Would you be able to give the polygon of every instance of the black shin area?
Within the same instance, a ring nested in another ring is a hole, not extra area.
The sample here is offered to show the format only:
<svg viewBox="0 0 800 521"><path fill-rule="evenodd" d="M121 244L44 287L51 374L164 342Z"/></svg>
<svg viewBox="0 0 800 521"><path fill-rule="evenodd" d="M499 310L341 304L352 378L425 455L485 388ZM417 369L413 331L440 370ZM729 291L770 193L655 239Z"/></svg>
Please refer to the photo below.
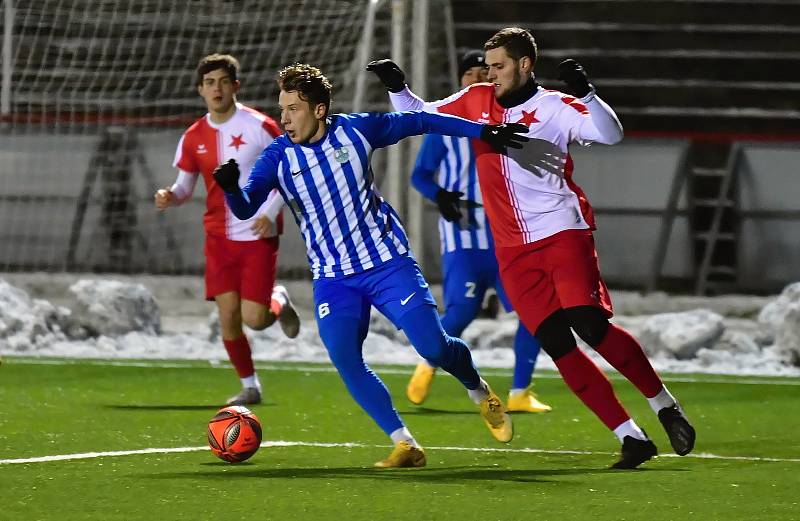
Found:
<svg viewBox="0 0 800 521"><path fill-rule="evenodd" d="M576 342L571 330L567 316L564 311L560 309L549 316L539 325L535 335L539 341L543 350L555 361L568 353L577 347Z"/></svg>
<svg viewBox="0 0 800 521"><path fill-rule="evenodd" d="M596 307L587 305L585 306L578 306L565 309L564 312L571 327L579 337L591 347L595 347L599 345L605 337L610 324L602 311Z"/></svg>

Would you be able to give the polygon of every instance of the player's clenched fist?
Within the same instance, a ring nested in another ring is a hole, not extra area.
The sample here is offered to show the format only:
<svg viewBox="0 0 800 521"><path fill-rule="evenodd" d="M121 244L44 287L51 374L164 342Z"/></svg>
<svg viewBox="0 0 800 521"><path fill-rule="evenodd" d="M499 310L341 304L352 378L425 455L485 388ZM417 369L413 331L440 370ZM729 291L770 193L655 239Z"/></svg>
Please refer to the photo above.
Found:
<svg viewBox="0 0 800 521"><path fill-rule="evenodd" d="M366 65L366 70L375 73L379 79L390 92L399 92L405 89L405 74L396 63L389 59L383 59L370 62Z"/></svg>
<svg viewBox="0 0 800 521"><path fill-rule="evenodd" d="M154 196L156 208L160 210L163 210L170 206L172 206L175 199L175 197L170 187L166 187L157 191Z"/></svg>
<svg viewBox="0 0 800 521"><path fill-rule="evenodd" d="M582 98L589 94L593 87L589 82L587 73L580 63L573 59L566 59L557 66L558 74L558 79L564 82L572 93L578 97Z"/></svg>
<svg viewBox="0 0 800 521"><path fill-rule="evenodd" d="M237 163L234 159L230 159L228 162L220 165L214 170L213 175L216 182L225 192L234 193L239 190L239 183L240 171Z"/></svg>

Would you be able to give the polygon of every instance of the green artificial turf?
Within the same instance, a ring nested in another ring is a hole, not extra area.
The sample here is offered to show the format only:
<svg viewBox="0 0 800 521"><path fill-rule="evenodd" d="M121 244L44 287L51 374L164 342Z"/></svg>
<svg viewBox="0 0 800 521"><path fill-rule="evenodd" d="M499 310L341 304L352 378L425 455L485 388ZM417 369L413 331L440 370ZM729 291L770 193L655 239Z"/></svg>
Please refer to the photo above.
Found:
<svg viewBox="0 0 800 521"><path fill-rule="evenodd" d="M232 465L216 459L208 450L190 450L205 445L205 426L223 399L239 390L233 370L186 362L109 365L102 361L43 361L5 357L0 372L0 477L0 519L58 520L203 519L277 519L402 520L631 519L795 519L800 517L800 400L800 383L797 379L702 376L681 376L667 385L682 400L698 431L695 454L688 457L659 457L635 471L608 471L619 448L615 437L572 395L556 375L546 372L535 380L540 398L555 409L544 415L514 414L516 438L507 445L492 439L460 385L446 374L437 375L431 396L422 408L409 405L403 393L411 368L378 368L405 422L426 449L429 464L425 469L377 470L370 465L390 452L388 439L357 406L329 365L275 364L259 370L265 389L265 404L251 407L261 420L266 442L299 442L289 446L264 446L247 462ZM663 455L671 452L666 436L644 399L626 382L614 378L615 389L635 419L652 437ZM5 460L96 452L181 448L187 452L163 452L12 464ZM488 381L504 397L510 382L509 373L486 371ZM324 447L320 443L357 445Z"/></svg>

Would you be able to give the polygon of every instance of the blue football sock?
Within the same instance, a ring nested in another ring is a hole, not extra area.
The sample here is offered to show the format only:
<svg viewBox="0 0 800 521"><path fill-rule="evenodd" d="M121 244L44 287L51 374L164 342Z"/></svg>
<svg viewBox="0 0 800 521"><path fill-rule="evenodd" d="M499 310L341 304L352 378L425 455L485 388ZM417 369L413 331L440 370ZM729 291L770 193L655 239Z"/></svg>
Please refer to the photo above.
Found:
<svg viewBox="0 0 800 521"><path fill-rule="evenodd" d="M369 320L367 315L358 322L357 328L353 326L356 320L318 320L319 333L331 360L353 398L387 435L405 426L404 425L392 403L390 395L385 385L363 360L362 345L367 333Z"/></svg>
<svg viewBox="0 0 800 521"><path fill-rule="evenodd" d="M512 389L525 389L530 385L537 358L540 350L540 345L538 341L527 329L520 321L515 337L514 344L515 362L512 385Z"/></svg>
<svg viewBox="0 0 800 521"><path fill-rule="evenodd" d="M469 349L464 341L459 338L447 335L444 330L435 307L425 305L410 310L401 317L396 325L402 329L418 353L432 364L443 369L457 378L468 389L473 390L478 388L480 384L480 377L473 363Z"/></svg>

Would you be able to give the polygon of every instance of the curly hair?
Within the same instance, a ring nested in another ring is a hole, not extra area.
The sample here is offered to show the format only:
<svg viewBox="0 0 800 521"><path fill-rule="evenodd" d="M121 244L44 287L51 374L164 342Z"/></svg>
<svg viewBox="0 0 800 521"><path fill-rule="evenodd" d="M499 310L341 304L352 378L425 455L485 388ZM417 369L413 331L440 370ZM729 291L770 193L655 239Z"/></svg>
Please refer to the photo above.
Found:
<svg viewBox="0 0 800 521"><path fill-rule="evenodd" d="M332 84L322 73L319 68L306 64L296 63L285 67L279 71L277 81L280 88L286 92L297 91L300 98L314 106L318 104L325 104L326 113L330 110Z"/></svg>

